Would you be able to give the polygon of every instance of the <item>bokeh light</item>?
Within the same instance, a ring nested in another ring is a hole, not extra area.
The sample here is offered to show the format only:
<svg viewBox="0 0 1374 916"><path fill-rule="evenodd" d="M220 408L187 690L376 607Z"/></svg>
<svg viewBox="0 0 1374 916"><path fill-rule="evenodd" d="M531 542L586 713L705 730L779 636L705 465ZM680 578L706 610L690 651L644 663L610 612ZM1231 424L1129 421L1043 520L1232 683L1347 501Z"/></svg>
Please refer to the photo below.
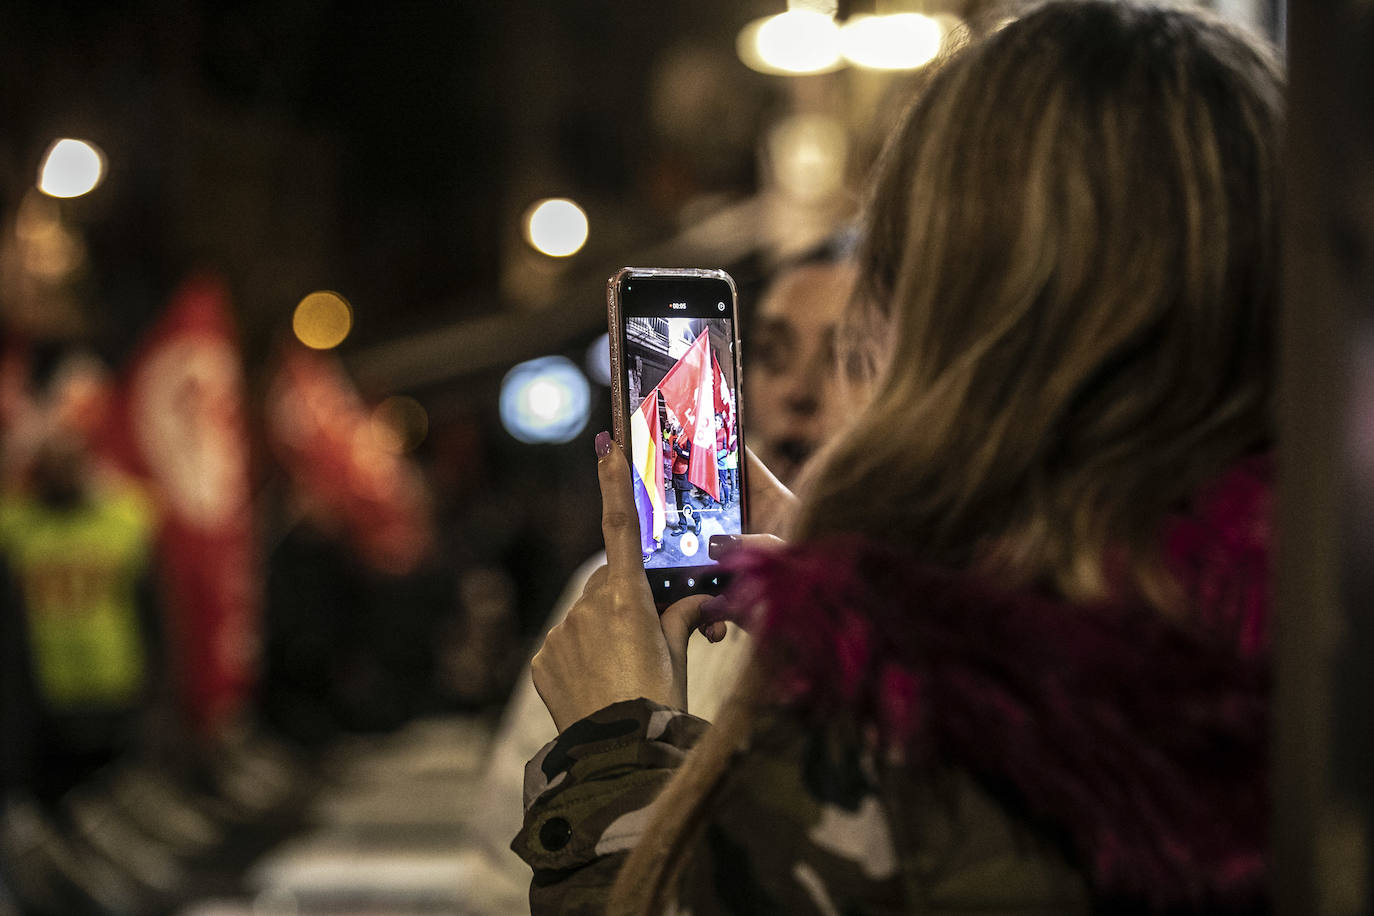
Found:
<svg viewBox="0 0 1374 916"><path fill-rule="evenodd" d="M562 356L551 356L524 362L511 369L503 379L500 396L500 412L503 426L517 440L528 443L563 443L571 440L585 428L590 412L590 387L585 377L571 361Z"/></svg>
<svg viewBox="0 0 1374 916"><path fill-rule="evenodd" d="M818 202L843 192L848 155L849 140L846 128L838 119L822 114L797 114L781 120L768 131L765 146L767 160L780 188L791 197L801 201Z"/></svg>
<svg viewBox="0 0 1374 916"><path fill-rule="evenodd" d="M422 443L428 434L429 424L428 413L420 403L412 397L397 395L385 399L373 410L371 420L380 444L389 451L400 453L412 451Z"/></svg>
<svg viewBox="0 0 1374 916"><path fill-rule="evenodd" d="M341 344L351 331L353 323L353 314L350 303L335 291L315 291L304 297L297 305L293 317L293 330L297 338L308 347L319 350L331 349Z"/></svg>
<svg viewBox="0 0 1374 916"><path fill-rule="evenodd" d="M586 213L574 202L565 198L554 198L540 201L529 210L525 223L526 238L534 248L544 254L554 257L566 257L576 253L585 245L590 230Z"/></svg>
<svg viewBox="0 0 1374 916"><path fill-rule="evenodd" d="M59 282L77 270L86 260L86 248L80 236L64 223L61 206L57 200L36 191L30 191L24 195L15 217L14 232L18 265L23 272L47 282Z"/></svg>
<svg viewBox="0 0 1374 916"><path fill-rule="evenodd" d="M840 47L840 29L832 17L814 11L791 10L787 12L753 21L744 27L737 38L737 53L746 65L760 72L793 75L817 74L834 70L843 65Z"/></svg>
<svg viewBox="0 0 1374 916"><path fill-rule="evenodd" d="M48 195L60 198L74 198L88 193L101 183L104 175L104 156L96 147L85 141L67 138L54 142L45 155L39 174L38 189Z"/></svg>
<svg viewBox="0 0 1374 916"><path fill-rule="evenodd" d="M601 334L588 348L585 355L584 363L588 376L594 381L603 386L609 386L611 381L610 372L609 334Z"/></svg>
<svg viewBox="0 0 1374 916"><path fill-rule="evenodd" d="M930 62L939 53L944 31L936 19L917 13L899 13L886 15L854 15L846 22L839 35L843 57L854 65L868 69L885 70L904 70L920 68Z"/></svg>

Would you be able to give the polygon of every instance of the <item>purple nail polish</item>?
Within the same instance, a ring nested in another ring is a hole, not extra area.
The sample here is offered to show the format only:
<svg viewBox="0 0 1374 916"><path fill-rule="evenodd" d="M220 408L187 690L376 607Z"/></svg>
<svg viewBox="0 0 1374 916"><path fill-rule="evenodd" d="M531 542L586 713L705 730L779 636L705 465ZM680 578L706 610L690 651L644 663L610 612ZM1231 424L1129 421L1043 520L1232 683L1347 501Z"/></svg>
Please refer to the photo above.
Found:
<svg viewBox="0 0 1374 916"><path fill-rule="evenodd" d="M603 431L598 433L595 439L595 447L596 453L599 458L604 458L610 454L612 446L612 439L608 431Z"/></svg>

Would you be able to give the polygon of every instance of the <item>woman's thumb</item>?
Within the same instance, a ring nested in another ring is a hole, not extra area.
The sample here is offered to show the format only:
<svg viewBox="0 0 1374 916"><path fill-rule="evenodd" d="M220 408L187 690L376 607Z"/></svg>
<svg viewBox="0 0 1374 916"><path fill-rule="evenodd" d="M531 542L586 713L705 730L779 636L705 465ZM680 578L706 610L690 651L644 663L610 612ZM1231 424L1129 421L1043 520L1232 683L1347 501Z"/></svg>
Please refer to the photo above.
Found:
<svg viewBox="0 0 1374 916"><path fill-rule="evenodd" d="M660 617L660 624L675 667L685 676L685 662L688 642L692 632L704 622L705 615L701 607L712 597L708 595L695 595L680 600L669 606Z"/></svg>

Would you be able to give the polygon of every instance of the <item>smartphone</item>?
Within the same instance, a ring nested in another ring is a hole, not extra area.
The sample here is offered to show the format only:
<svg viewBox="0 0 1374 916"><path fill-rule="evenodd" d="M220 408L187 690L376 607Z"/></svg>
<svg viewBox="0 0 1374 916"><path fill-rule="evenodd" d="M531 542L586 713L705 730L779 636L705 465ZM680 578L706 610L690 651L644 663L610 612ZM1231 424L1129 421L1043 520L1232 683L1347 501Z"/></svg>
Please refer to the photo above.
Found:
<svg viewBox="0 0 1374 916"><path fill-rule="evenodd" d="M641 550L647 577L659 609L692 593L716 593L727 583L717 564L722 545L747 530L747 489L743 431L740 421L741 372L736 287L728 272L713 269L623 268L609 279L607 289L614 435L630 462L641 531Z"/></svg>

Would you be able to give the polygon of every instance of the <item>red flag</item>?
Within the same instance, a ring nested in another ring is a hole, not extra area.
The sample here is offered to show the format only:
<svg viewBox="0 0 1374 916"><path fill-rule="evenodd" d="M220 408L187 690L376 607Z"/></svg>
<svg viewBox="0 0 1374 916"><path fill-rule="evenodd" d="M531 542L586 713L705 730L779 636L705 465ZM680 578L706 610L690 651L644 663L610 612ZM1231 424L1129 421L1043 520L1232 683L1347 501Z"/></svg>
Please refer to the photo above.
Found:
<svg viewBox="0 0 1374 916"><path fill-rule="evenodd" d="M708 348L707 337L705 333L696 340L676 363L671 367L658 386L670 418L678 423L689 436L695 425L697 400L696 393L700 366L706 359Z"/></svg>
<svg viewBox="0 0 1374 916"><path fill-rule="evenodd" d="M124 462L149 483L162 511L159 551L177 667L183 687L183 698L192 722L209 734L245 710L257 673L260 591L259 565L254 545L241 358L229 311L227 291L218 279L202 275L182 285L131 361L124 384Z"/></svg>
<svg viewBox="0 0 1374 916"><path fill-rule="evenodd" d="M670 412L676 417L693 445L688 476L692 483L718 500L720 493L715 457L714 390L713 364L708 330L704 330L666 375L658 387Z"/></svg>
<svg viewBox="0 0 1374 916"><path fill-rule="evenodd" d="M727 432L727 443L733 448L735 427L734 418L735 410L733 396L728 385L724 374L713 352L712 359L714 370L715 392L715 408L717 413L724 416L724 421Z"/></svg>
<svg viewBox="0 0 1374 916"><path fill-rule="evenodd" d="M335 358L294 345L287 351L269 390L267 408L269 434L274 451L312 511L337 524L361 559L377 570L399 575L413 572L432 546L433 534L428 514L428 497L420 471L401 455L395 433L375 419Z"/></svg>
<svg viewBox="0 0 1374 916"><path fill-rule="evenodd" d="M728 391L723 372L713 351L712 356L713 378L714 405L715 413L725 414L728 404L726 393Z"/></svg>

